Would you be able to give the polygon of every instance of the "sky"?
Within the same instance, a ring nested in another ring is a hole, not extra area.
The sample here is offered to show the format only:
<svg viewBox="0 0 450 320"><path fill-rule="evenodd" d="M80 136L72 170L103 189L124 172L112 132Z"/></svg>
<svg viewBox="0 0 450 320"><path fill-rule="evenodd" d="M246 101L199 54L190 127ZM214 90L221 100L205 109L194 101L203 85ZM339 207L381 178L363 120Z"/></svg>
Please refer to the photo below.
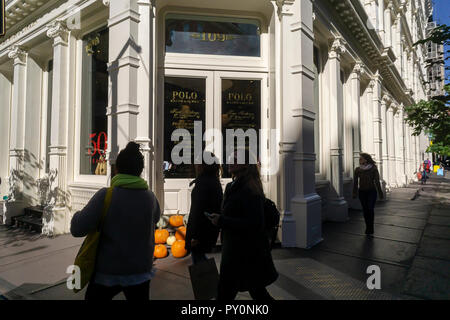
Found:
<svg viewBox="0 0 450 320"><path fill-rule="evenodd" d="M434 6L433 13L433 17L435 21L439 24L445 24L450 26L450 0L433 0ZM450 83L450 70L446 70L446 84ZM449 55L447 50L450 50L450 46L447 46L443 49L446 53L446 57ZM447 60L446 61L446 67L450 67L450 59L449 59Z"/></svg>

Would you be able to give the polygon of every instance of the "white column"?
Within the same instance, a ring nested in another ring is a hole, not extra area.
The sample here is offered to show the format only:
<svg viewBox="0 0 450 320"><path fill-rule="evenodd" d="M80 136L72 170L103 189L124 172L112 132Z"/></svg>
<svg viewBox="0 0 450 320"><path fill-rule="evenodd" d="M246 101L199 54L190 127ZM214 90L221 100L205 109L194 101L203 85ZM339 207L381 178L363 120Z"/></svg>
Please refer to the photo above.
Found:
<svg viewBox="0 0 450 320"><path fill-rule="evenodd" d="M410 135L410 132L408 124L404 122L405 142L405 172L408 184L410 182L412 174L411 158L410 153L411 155Z"/></svg>
<svg viewBox="0 0 450 320"><path fill-rule="evenodd" d="M392 9L392 3L390 0L384 12L384 20L385 28L384 26L385 34L385 47L389 47L392 46L392 19L391 15Z"/></svg>
<svg viewBox="0 0 450 320"><path fill-rule="evenodd" d="M314 118L313 102L314 96L305 92L313 92L313 83L314 75L307 70L313 70L313 58L310 50L313 46L312 5L310 0L290 1L278 2L281 25L281 90L281 116L282 122L280 147L281 179L282 239L282 246L290 247L310 248L322 240L321 227L321 199L315 191ZM293 56L292 52L300 53Z"/></svg>
<svg viewBox="0 0 450 320"><path fill-rule="evenodd" d="M378 72L374 77L373 82L374 84L372 98L373 96L373 102L372 106L373 114L373 144L375 159L379 166L380 170L382 170L382 161L381 152L382 154L381 145L382 145L381 132L381 77Z"/></svg>
<svg viewBox="0 0 450 320"><path fill-rule="evenodd" d="M388 127L387 126L387 116L386 112L387 112L388 97L384 94L381 101L381 137L382 143L381 154L382 164L381 166L382 170L381 176L386 185L388 185L389 177L389 166L388 143L388 137L389 133L387 131Z"/></svg>
<svg viewBox="0 0 450 320"><path fill-rule="evenodd" d="M398 13L396 19L396 29L395 27L396 34L395 49L395 53L396 57L395 64L399 73L401 74L402 64L402 30L401 17L402 17L401 13Z"/></svg>
<svg viewBox="0 0 450 320"><path fill-rule="evenodd" d="M3 223L7 224L11 223L11 217L19 215L23 213L23 209L27 206L23 193L23 181L25 137L26 89L26 67L28 55L21 47L14 45L9 50L8 57L13 60L13 82L11 106L11 118L10 135L9 156L9 168L8 195L10 199L6 206L6 212L4 212Z"/></svg>
<svg viewBox="0 0 450 320"><path fill-rule="evenodd" d="M68 232L68 227L69 213L66 205L68 200L67 185L67 159L68 137L69 105L69 38L70 34L64 22L56 20L48 26L47 36L53 39L53 72L51 134L49 151L50 167L50 172L56 175L56 179L52 185L53 198L50 205L44 212L44 219L43 233L50 235Z"/></svg>
<svg viewBox="0 0 450 320"><path fill-rule="evenodd" d="M2 115L0 118L0 150L3 150L0 153L0 177L1 181L0 188L0 206L2 201L3 196L8 194L9 163L9 153L8 151L10 148L11 112L11 104L12 82L9 76L8 76L0 72L0 114ZM0 223L2 223L1 219Z"/></svg>
<svg viewBox="0 0 450 320"><path fill-rule="evenodd" d="M23 171L24 153L25 125L26 99L26 71L27 53L17 46L13 46L8 53L8 57L13 60L14 65L13 88L11 115L11 131L10 154L10 187L13 192L10 196L15 200L22 200L23 182L21 176Z"/></svg>
<svg viewBox="0 0 450 320"><path fill-rule="evenodd" d="M110 42L109 43L109 66L108 68L110 81L108 109L108 135L109 139L108 148L108 158L111 165L115 165L115 160L120 150L124 148L129 141L133 141L137 136L137 114L139 113L138 96L138 70L140 66L140 61L138 52L139 26L140 18L137 0L111 0L109 6L109 18L108 22Z"/></svg>
<svg viewBox="0 0 450 320"><path fill-rule="evenodd" d="M330 83L329 92L330 97L329 101L330 129L330 164L331 192L329 202L329 219L335 221L346 221L348 218L348 205L344 198L343 181L343 172L342 154L343 144L342 140L343 134L343 124L340 116L343 112L343 92L340 77L340 60L341 56L345 51L345 43L342 38L336 37L331 44L328 62L329 79Z"/></svg>
<svg viewBox="0 0 450 320"><path fill-rule="evenodd" d="M363 107L363 111L364 111L362 116L367 117L365 122L366 126L362 129L366 131L366 144L363 148L363 151L370 154L373 158L375 156L374 139L374 115L373 100L375 81L371 80L366 90L367 90L366 102L366 106Z"/></svg>
<svg viewBox="0 0 450 320"><path fill-rule="evenodd" d="M144 156L145 165L142 177L147 180L152 189L155 190L154 167L154 158L153 153L154 149L153 136L154 122L153 124L154 114L154 96L155 90L154 63L155 59L153 43L154 35L153 21L154 23L153 9L150 0L138 0L140 18L139 27L139 45L141 49L139 53L140 66L138 70L138 97L139 113L137 117L137 136L135 141L141 145L141 151Z"/></svg>
<svg viewBox="0 0 450 320"><path fill-rule="evenodd" d="M389 163L389 187L396 187L397 183L396 182L396 168L395 147L395 143L394 116L394 106L392 103L387 110L387 140Z"/></svg>
<svg viewBox="0 0 450 320"><path fill-rule="evenodd" d="M406 158L405 154L406 152L405 133L404 128L405 130L404 113L404 107L401 103L398 115L399 119L399 129L400 151L400 172L402 185L407 185L406 166Z"/></svg>
<svg viewBox="0 0 450 320"><path fill-rule="evenodd" d="M364 66L361 62L357 62L354 67L352 72L350 76L351 94L352 119L353 139L353 165L352 176L355 168L359 166L359 159L361 151L360 121L360 81L361 75L364 71Z"/></svg>
<svg viewBox="0 0 450 320"><path fill-rule="evenodd" d="M378 0L378 19L379 17L378 26L378 33L384 45L385 43L385 35L384 16L384 10L385 12L384 4L384 0Z"/></svg>

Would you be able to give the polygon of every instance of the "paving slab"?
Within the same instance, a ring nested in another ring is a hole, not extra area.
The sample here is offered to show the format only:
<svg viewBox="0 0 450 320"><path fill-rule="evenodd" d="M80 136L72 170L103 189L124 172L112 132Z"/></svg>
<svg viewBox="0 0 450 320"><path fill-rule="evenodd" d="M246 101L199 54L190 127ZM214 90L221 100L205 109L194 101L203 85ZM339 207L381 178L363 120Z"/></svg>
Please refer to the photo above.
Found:
<svg viewBox="0 0 450 320"><path fill-rule="evenodd" d="M442 281L442 276L438 275L431 271L426 270L419 268L412 268L408 274L404 290L404 294L412 295L423 299L448 300L450 299L450 281Z"/></svg>
<svg viewBox="0 0 450 320"><path fill-rule="evenodd" d="M450 226L450 217L438 216L433 215L432 217L431 215L427 223L431 224L443 226Z"/></svg>
<svg viewBox="0 0 450 320"><path fill-rule="evenodd" d="M450 260L450 240L441 239L424 236L422 240L418 249L417 255L425 257L436 258L447 260Z"/></svg>
<svg viewBox="0 0 450 320"><path fill-rule="evenodd" d="M431 225L427 225L425 228L423 236L438 238L445 239L449 239L450 241L450 226Z"/></svg>
<svg viewBox="0 0 450 320"><path fill-rule="evenodd" d="M400 241L418 244L423 232L419 229L412 229L395 226L378 224L376 226L376 238L382 238L388 240ZM352 234L356 235L365 236L365 223L362 221L351 221L350 222L329 224L331 223L325 223L322 228L324 233L333 232L343 232Z"/></svg>
<svg viewBox="0 0 450 320"><path fill-rule="evenodd" d="M377 224L381 224L394 226L403 227L422 230L425 226L426 224L426 220L422 219L418 219L405 217L394 216L382 215L380 216L375 213L374 223ZM355 219L360 221L364 221L364 217L355 217Z"/></svg>
<svg viewBox="0 0 450 320"><path fill-rule="evenodd" d="M434 207L436 208L433 208L430 214L432 216L441 216L450 217L450 209L448 207L444 208L440 208Z"/></svg>
<svg viewBox="0 0 450 320"><path fill-rule="evenodd" d="M364 236L359 236L350 234L334 233L330 233L324 236L324 240L320 247L322 249L330 250L337 253L346 254L362 258L376 260L382 262L390 262L402 264L409 264L414 257L417 245L408 243L382 239L375 239Z"/></svg>

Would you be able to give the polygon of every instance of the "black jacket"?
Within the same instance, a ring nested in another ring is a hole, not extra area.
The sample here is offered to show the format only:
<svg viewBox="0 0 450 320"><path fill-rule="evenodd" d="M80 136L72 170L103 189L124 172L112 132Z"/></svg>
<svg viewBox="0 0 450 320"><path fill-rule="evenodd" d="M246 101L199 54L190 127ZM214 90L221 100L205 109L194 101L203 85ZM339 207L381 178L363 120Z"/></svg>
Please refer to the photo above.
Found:
<svg viewBox="0 0 450 320"><path fill-rule="evenodd" d="M272 283L277 279L278 275L273 262L270 250L269 241L264 232L264 215L263 211L264 197L256 194L247 186L246 181L241 178L228 184L225 193L222 210L222 214L219 220L219 226L222 230L221 234L222 240L222 257L220 269L220 274L221 280L241 291L247 291L251 288L260 287L264 287Z"/></svg>
<svg viewBox="0 0 450 320"><path fill-rule="evenodd" d="M200 176L194 181L195 185L191 194L191 206L187 226L185 247L189 252L191 249L191 240L195 239L200 241L198 249L204 252L209 252L216 244L219 232L219 228L213 225L209 219L205 216L204 212L213 213L220 213L223 196L222 187L218 178L206 176Z"/></svg>

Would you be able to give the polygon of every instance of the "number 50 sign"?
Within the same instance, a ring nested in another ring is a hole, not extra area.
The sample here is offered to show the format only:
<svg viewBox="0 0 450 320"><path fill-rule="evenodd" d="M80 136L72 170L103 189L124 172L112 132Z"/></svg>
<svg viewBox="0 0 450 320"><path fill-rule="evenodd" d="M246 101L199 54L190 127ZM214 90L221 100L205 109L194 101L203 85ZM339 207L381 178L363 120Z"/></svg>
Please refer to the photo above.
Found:
<svg viewBox="0 0 450 320"><path fill-rule="evenodd" d="M105 154L107 147L107 134L104 132L100 132L99 134L95 133L90 134L90 143L92 147L93 148L89 148L88 152L89 156L93 157L98 153L99 157L103 156ZM101 148L102 142L103 144L103 148Z"/></svg>

